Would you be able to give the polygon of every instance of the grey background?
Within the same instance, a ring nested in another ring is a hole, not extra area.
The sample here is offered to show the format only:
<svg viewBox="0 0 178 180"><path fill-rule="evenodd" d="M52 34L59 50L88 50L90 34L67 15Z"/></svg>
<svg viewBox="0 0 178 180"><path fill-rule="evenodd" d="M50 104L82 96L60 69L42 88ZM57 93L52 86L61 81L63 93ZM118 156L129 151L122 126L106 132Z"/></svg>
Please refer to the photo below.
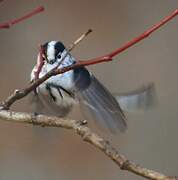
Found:
<svg viewBox="0 0 178 180"><path fill-rule="evenodd" d="M40 5L44 5L46 9L45 13L36 16L7 30L1 30L0 35L1 42L0 55L0 99L3 100L15 89L24 87L28 84L30 72L36 60L37 48L39 44L49 40L61 40L67 45L69 44L89 28L93 28L94 32L73 51L73 55L79 59L87 59L102 55L120 46L124 43L141 33L177 8L178 4L176 0L109 0L100 0L96 1L78 0L73 1L65 0L33 0L29 1L25 0L15 0L11 1L5 0L0 5L0 23L14 18L19 17L34 8ZM130 159L146 167L157 170L169 175L178 175L178 161L177 154L178 150L177 129L178 124L177 117L178 113L177 109L178 101L178 84L177 80L178 72L178 52L177 48L178 36L178 17L155 33L146 40L131 48L117 57L111 63L96 65L89 68L112 92L124 92L134 89L143 84L150 82L155 82L159 101L158 106L144 113L127 113L129 128L125 134L114 136L100 131L99 133L111 140L115 147ZM105 180L110 179L114 180L119 179L143 179L130 173L121 171L118 168L113 162L95 148L81 141L81 139L70 131L54 128L43 128L4 122L0 122L0 180L17 180L21 179L26 180L53 180L62 179L66 180L81 179L100 179ZM14 104L12 108L14 110L31 112L31 107L28 103L28 97ZM76 119L82 119L82 116L76 111L71 116ZM97 130L91 122L91 126L97 131Z"/></svg>

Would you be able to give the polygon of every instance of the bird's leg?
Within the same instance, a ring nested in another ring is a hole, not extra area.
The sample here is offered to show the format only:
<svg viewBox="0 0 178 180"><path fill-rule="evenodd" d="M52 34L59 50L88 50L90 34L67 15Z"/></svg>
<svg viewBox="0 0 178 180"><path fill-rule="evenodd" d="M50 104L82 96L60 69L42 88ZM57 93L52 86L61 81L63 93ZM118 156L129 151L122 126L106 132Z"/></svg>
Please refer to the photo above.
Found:
<svg viewBox="0 0 178 180"><path fill-rule="evenodd" d="M64 97L62 94L61 89L63 91L71 97L75 98L73 97L76 97L73 95L75 94L71 92L62 87L62 86L54 84L55 83L47 83L46 86L47 91L48 89L49 94L53 101L56 101L56 98L53 94L51 90L51 88L55 88L58 92L61 98L63 99Z"/></svg>
<svg viewBox="0 0 178 180"><path fill-rule="evenodd" d="M46 86L46 90L48 91L51 98L54 102L56 101L56 97L54 96L52 92L51 87L55 87L50 83L47 83ZM60 92L59 94L62 98L62 94L61 94L60 89L58 92Z"/></svg>

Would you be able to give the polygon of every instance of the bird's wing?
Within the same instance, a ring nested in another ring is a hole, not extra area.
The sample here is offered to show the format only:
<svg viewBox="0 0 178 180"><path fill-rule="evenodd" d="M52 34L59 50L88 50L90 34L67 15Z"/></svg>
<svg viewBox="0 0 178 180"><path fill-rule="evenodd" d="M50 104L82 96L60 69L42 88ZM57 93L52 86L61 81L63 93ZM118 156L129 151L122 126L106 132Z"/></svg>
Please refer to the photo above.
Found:
<svg viewBox="0 0 178 180"><path fill-rule="evenodd" d="M157 100L156 91L154 83L149 83L149 84L142 86L139 88L133 91L126 93L122 93L115 96L121 107L124 111L131 112L138 112L147 110L153 107L157 104Z"/></svg>
<svg viewBox="0 0 178 180"><path fill-rule="evenodd" d="M87 108L92 114L95 118L96 121L108 127L111 131L112 132L116 132L119 128L122 133L126 129L127 125L126 122L126 118L120 106L113 95L97 80L95 76L91 75L90 78L91 78L91 82L89 86L84 90L78 92L79 99L81 107L81 109L85 109Z"/></svg>

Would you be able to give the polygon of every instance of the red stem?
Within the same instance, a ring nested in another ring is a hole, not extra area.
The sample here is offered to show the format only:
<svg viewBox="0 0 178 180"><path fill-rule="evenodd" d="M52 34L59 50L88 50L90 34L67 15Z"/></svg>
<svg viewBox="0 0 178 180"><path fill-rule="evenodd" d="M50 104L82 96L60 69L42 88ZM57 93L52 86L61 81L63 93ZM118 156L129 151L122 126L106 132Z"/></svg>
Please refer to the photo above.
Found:
<svg viewBox="0 0 178 180"><path fill-rule="evenodd" d="M3 23L1 24L0 25L0 29L5 29L10 28L10 27L9 23Z"/></svg>
<svg viewBox="0 0 178 180"><path fill-rule="evenodd" d="M104 62L112 61L112 58L108 56L102 56L104 57L100 57L95 59L88 60L84 60L80 61L82 60L77 61L77 65L78 64L82 66L85 66L92 65Z"/></svg>
<svg viewBox="0 0 178 180"><path fill-rule="evenodd" d="M178 9L176 9L172 14L168 16L163 19L157 24L140 35L127 43L121 47L115 50L110 53L100 57L90 60L87 60L91 62L91 64L96 64L98 60L99 63L102 62L111 60L113 57L119 54L127 49L132 46L149 36L149 35L155 31L166 23L172 19L176 16L178 15Z"/></svg>
<svg viewBox="0 0 178 180"><path fill-rule="evenodd" d="M163 25L172 19L177 15L178 15L178 9L173 12L173 13L162 20L157 24L140 35L127 43L121 47L110 53L100 57L88 60L82 60L84 61L78 60L76 64L65 68L63 70L59 71L61 74L61 71L64 72L65 72L72 69L83 66L87 66L96 64L104 62L112 61L112 58L120 53L130 47L147 37L153 32L155 31ZM37 65L37 73L36 75L37 79L42 68L44 62L40 61L42 62L40 64L38 61L39 65ZM58 70L56 70L56 74L58 74ZM42 55L42 51L41 49L41 53ZM41 48L42 50L42 47Z"/></svg>
<svg viewBox="0 0 178 180"><path fill-rule="evenodd" d="M44 7L42 6L41 6L35 9L29 13L21 17L10 21L5 23L0 24L0 29L7 28L11 28L9 27L18 23L31 17L43 11L44 11Z"/></svg>
<svg viewBox="0 0 178 180"><path fill-rule="evenodd" d="M43 56L44 52L44 47L43 49L42 45L40 45L39 52L39 56L37 62L37 66L36 64L37 68L36 66L37 71L35 73L35 80L39 79L39 74L44 64Z"/></svg>

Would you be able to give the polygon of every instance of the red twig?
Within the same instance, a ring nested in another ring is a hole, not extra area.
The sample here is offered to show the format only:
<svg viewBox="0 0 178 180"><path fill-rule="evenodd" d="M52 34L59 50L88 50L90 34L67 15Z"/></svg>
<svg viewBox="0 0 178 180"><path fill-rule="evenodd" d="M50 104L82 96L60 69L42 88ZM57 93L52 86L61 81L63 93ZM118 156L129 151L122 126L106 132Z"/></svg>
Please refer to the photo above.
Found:
<svg viewBox="0 0 178 180"><path fill-rule="evenodd" d="M3 23L1 24L0 25L0 29L5 29L10 28L10 27L9 23Z"/></svg>
<svg viewBox="0 0 178 180"><path fill-rule="evenodd" d="M146 31L137 37L125 44L121 47L115 50L110 53L100 57L94 59L88 60L88 63L95 64L108 61L111 61L113 57L119 54L127 49L132 46L144 39L148 37L148 36L159 28L172 19L176 16L178 15L178 9L176 9L172 14L168 16L163 19L158 23L151 28Z"/></svg>
<svg viewBox="0 0 178 180"><path fill-rule="evenodd" d="M29 18L43 11L44 11L44 7L42 6L39 7L35 9L29 13L19 18L9 21L5 23L0 24L0 29L6 28L10 28L11 26L16 24Z"/></svg>
<svg viewBox="0 0 178 180"><path fill-rule="evenodd" d="M44 54L44 47L43 49L42 45L40 45L38 58L37 59L36 69L35 74L35 79L36 81L39 77L39 74L41 70L42 66L43 68L44 62L44 58L43 60L44 56L43 58Z"/></svg>
<svg viewBox="0 0 178 180"><path fill-rule="evenodd" d="M175 17L177 14L178 16L178 9L177 9L170 15L161 20L160 22L156 24L152 27L137 37L125 44L121 47L115 50L110 53L103 56L88 60L78 61L77 66L86 66L100 63L105 62L112 61L112 58L117 55L124 51L130 47L134 45L142 40L146 38L152 33L169 21ZM41 71L42 66L39 66L38 71L39 72ZM89 33L91 31L90 29ZM38 76L39 74L38 72Z"/></svg>
<svg viewBox="0 0 178 180"><path fill-rule="evenodd" d="M177 9L170 15L161 20L161 21L146 31L137 37L127 43L121 47L115 50L110 53L100 57L93 59L81 61L77 61L77 63L73 65L60 69L58 69L54 68L49 74L51 73L54 75L60 74L78 67L87 66L96 64L105 62L112 61L112 58L132 46L149 36L152 33L169 21L175 17L177 14L178 16L178 9ZM38 67L38 74L37 74L38 76L40 72L44 62L41 62L41 65L36 67ZM45 79L48 79L48 75L47 76L41 81L45 81ZM84 37L89 33L84 33L86 34ZM71 49L73 48L69 48L69 52ZM35 86L36 88L37 86L38 82ZM91 30L88 31L91 32ZM80 36L83 37L83 36L84 35ZM78 41L77 39L76 43Z"/></svg>
<svg viewBox="0 0 178 180"><path fill-rule="evenodd" d="M111 61L113 57L130 47L143 39L156 30L164 24L173 18L177 15L178 15L178 10L176 10L169 16L168 16L161 21L150 29L146 31L142 34L125 45L106 55L101 57L85 61L78 61L77 63L73 64L70 66L59 69L54 68L41 78L38 79L31 84L26 88L25 89L16 91L4 101L1 105L0 109L9 109L9 108L13 103L19 99L23 98L25 96L35 89L41 84L52 76L54 76L58 74L61 74L73 69L78 68L82 66L86 66L100 63L104 62ZM38 69L41 70L41 68Z"/></svg>
<svg viewBox="0 0 178 180"><path fill-rule="evenodd" d="M39 48L39 53L37 58L37 62L34 73L35 77L34 80L35 82L38 78L39 80L39 74L44 64L44 49L41 44ZM34 89L34 93L37 94L36 89L35 87Z"/></svg>

